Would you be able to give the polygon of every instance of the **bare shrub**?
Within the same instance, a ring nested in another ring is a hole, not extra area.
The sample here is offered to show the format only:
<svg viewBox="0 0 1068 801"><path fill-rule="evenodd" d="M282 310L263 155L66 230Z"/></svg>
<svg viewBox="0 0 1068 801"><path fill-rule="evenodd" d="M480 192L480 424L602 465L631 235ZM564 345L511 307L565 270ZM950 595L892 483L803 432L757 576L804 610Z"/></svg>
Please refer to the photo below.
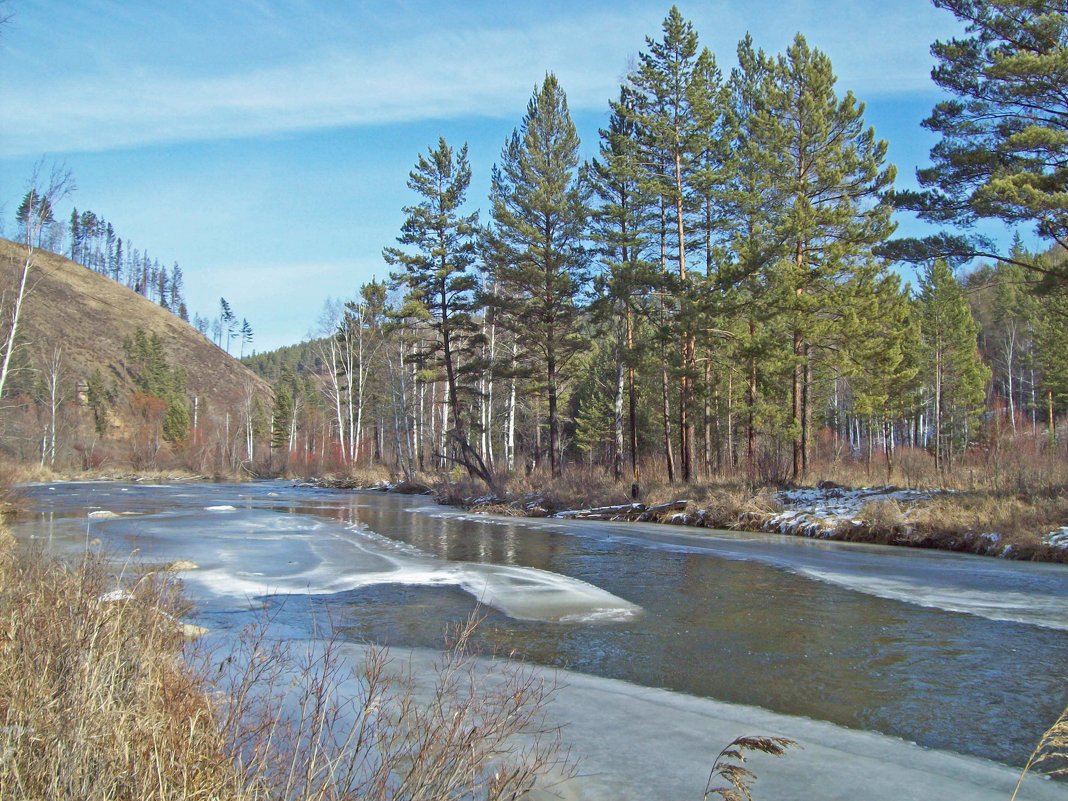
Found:
<svg viewBox="0 0 1068 801"><path fill-rule="evenodd" d="M792 469L788 454L782 444L775 442L761 449L757 452L754 478L755 486L786 486L789 482Z"/></svg>
<svg viewBox="0 0 1068 801"><path fill-rule="evenodd" d="M515 799L530 790L543 776L567 777L572 769L568 754L562 747L559 727L546 723L545 707L556 691L555 682L532 668L500 660L481 661L469 648L478 620L474 617L461 627L435 665L428 685L409 666L398 667L385 649L371 646L355 668L347 668L342 644L333 636L320 646L299 647L269 638L270 621L249 627L230 663L240 666L226 675L218 687L229 700L220 725L244 774L251 775L267 797L283 799Z"/></svg>

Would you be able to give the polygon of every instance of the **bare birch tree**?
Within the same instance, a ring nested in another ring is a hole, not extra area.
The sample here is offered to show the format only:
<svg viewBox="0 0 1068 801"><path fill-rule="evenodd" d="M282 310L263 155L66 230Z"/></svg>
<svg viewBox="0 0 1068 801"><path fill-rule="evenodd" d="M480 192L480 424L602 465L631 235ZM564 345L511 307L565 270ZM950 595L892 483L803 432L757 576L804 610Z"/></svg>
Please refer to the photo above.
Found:
<svg viewBox="0 0 1068 801"><path fill-rule="evenodd" d="M19 225L24 251L13 293L7 289L0 293L0 308L8 322L8 328L4 337L0 367L0 398L2 398L6 382L11 371L12 357L18 344L18 328L25 298L31 286L31 278L44 237L54 222L53 211L54 205L74 190L74 183L69 171L53 166L46 182L41 176L43 165L38 163L33 170L23 202L19 208Z"/></svg>

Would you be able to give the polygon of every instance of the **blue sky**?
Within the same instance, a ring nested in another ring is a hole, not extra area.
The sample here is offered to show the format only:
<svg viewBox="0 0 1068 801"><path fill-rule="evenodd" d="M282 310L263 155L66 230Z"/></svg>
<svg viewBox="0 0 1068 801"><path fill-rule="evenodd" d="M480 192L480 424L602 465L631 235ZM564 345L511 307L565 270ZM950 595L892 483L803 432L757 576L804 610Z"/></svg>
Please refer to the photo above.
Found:
<svg viewBox="0 0 1068 801"><path fill-rule="evenodd" d="M648 35L657 38L669 3L547 0L536 2L328 2L324 0L231 0L224 2L158 0L8 0L13 18L0 35L0 200L7 235L13 235L13 213L35 162L44 157L70 168L78 187L70 202L108 218L121 236L168 264L178 261L185 274L189 311L214 316L220 296L253 325L257 351L297 342L313 329L326 297L351 298L363 282L387 274L380 250L395 241L411 194L404 184L417 155L443 135L453 145L469 142L473 175L471 205L485 208L490 170L511 130L519 124L534 86L551 70L565 88L587 157L595 155L608 104ZM930 80L930 42L959 33L957 21L925 0L757 0L678 3L726 72L733 66L736 42L748 31L766 52L782 52L798 30L832 58L841 95L850 89L867 105L866 119L887 142L902 186L911 185L935 138L918 125L940 97Z"/></svg>

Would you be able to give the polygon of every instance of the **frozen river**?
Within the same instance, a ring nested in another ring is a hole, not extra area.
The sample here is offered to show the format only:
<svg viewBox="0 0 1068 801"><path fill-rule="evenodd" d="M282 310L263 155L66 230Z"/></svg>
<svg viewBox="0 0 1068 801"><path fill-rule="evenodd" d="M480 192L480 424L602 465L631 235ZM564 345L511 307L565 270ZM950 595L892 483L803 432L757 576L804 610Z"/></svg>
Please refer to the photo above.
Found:
<svg viewBox="0 0 1068 801"><path fill-rule="evenodd" d="M577 798L699 798L713 754L739 733L786 734L806 747L759 768L758 798L877 798L880 782L889 798L1008 798L1016 773L1040 735L1068 702L1068 567L754 534L695 532L660 525L488 518L436 506L429 498L294 488L281 482L242 485L129 485L102 483L35 485L27 489L35 513L15 533L73 551L97 537L114 557L157 562L188 558L200 568L181 574L201 623L221 637L240 628L268 596L275 605L287 596L277 623L292 637L311 638L309 608L323 609L349 640L420 649L439 647L445 624L465 619L479 602L488 613L480 635L495 647L565 671L558 712L584 761ZM1023 798L1068 798L1068 785L1039 780L1026 786Z"/></svg>

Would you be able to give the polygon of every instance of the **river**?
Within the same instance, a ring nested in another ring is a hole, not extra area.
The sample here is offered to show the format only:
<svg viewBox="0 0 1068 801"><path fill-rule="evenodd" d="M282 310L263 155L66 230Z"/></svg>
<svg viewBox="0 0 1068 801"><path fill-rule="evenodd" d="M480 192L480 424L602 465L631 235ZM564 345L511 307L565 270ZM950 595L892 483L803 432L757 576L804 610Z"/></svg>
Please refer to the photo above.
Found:
<svg viewBox="0 0 1068 801"><path fill-rule="evenodd" d="M1012 787L1013 771L998 765L1022 765L1041 734L1068 702L1068 567L759 534L693 531L663 525L482 517L439 506L427 497L295 488L279 481L238 485L40 484L25 488L33 513L15 528L16 535L74 553L96 537L114 558L157 562L188 558L200 567L180 574L197 608L195 621L218 633L236 631L267 597L287 600L277 622L295 637L311 637L309 607L324 611L348 640L422 649L439 647L446 623L464 620L479 603L487 616L480 630L488 645L567 672L570 694L588 698L617 692L633 706L632 725L670 711L657 730L685 729L685 715L749 720L809 737L805 758L784 757L779 764L812 765L833 741L853 755L877 738L876 761L915 764L934 759L945 775L975 769L962 786ZM616 730L617 746L588 747L598 768L581 797L615 797L634 782L611 771L643 737L635 728L630 740ZM1027 786L1033 798L1068 797L1065 785L1041 781ZM594 707L590 719L573 723L586 742L599 737ZM722 742L707 744L693 775L703 775ZM931 794L895 796L947 798L947 790L918 778ZM679 785L652 782L644 791L678 795Z"/></svg>

